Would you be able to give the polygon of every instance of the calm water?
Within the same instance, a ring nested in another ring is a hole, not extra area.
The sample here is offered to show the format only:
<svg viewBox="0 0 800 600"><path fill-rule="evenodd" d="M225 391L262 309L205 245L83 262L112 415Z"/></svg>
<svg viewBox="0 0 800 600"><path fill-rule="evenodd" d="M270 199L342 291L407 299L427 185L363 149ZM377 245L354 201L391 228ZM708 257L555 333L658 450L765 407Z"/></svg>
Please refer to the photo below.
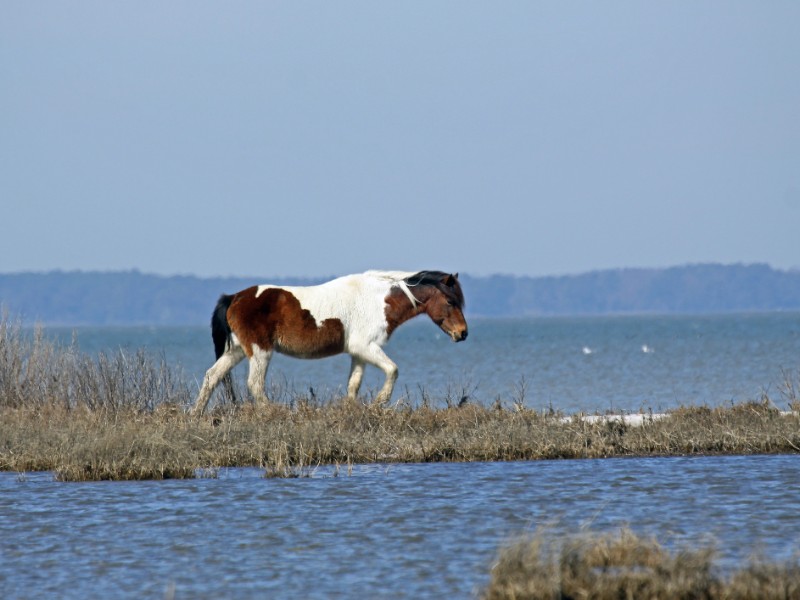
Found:
<svg viewBox="0 0 800 600"><path fill-rule="evenodd" d="M486 581L497 547L514 534L548 526L553 533L574 533L585 527L607 532L628 523L637 534L654 535L671 549L698 542L718 545L722 567L738 565L754 553L778 560L790 559L800 540L800 460L792 455L761 457L719 457L412 465L356 467L351 476L332 477L331 470L319 469L312 478L289 480L263 479L255 468L223 471L218 479L148 482L57 483L45 474L28 475L23 482L16 474L0 473L0 596L4 598L162 598L170 588L180 598L471 598Z"/></svg>
<svg viewBox="0 0 800 600"><path fill-rule="evenodd" d="M162 598L174 591L176 598L470 598L485 584L498 545L515 534L545 526L557 533L573 533L585 527L604 532L624 525L673 547L700 542L717 543L722 566L735 566L756 551L771 559L789 559L800 547L800 459L796 456L758 456L373 466L355 467L352 476L321 467L310 479L262 479L259 469L223 469L217 479L151 482L58 483L48 474L0 473L0 598ZM400 329L387 350L402 370L397 394L418 401L423 390L438 399L467 390L473 401L513 400L524 377L527 405L573 411L660 409L683 404L713 404L756 399L765 389L778 402L782 368L797 374L800 363L800 314L712 317L649 317L509 320L472 320L469 341L455 346L424 321ZM200 379L213 357L207 328L86 329L76 331L77 342L85 352L146 347L182 367L189 379ZM314 387L319 394L340 392L349 367L347 359L300 361L277 357L270 372L274 395ZM377 388L381 379L373 372L365 385ZM72 331L47 330L69 341Z"/></svg>
<svg viewBox="0 0 800 600"><path fill-rule="evenodd" d="M401 369L394 399L405 395L417 403L424 392L440 403L449 394L458 400L466 392L474 402L492 403L498 396L507 402L517 398L524 380L526 405L538 409L552 407L566 412L651 409L660 410L684 404L719 404L757 399L765 391L778 402L783 369L795 373L800 369L800 312L756 315L510 319L471 319L469 340L455 345L424 317L398 329L385 350ZM189 381L199 382L214 358L208 327L188 328L82 328L73 331L79 346L87 352L120 348L131 350L145 347L182 366ZM312 386L319 398L343 393L349 369L349 357L343 356L309 362L276 355L271 364L267 384L274 400L286 400L294 392L306 394ZM367 367L363 391L378 390L383 378L376 368ZM73 330L53 329L48 332L69 343ZM237 367L237 376L243 381L246 367Z"/></svg>

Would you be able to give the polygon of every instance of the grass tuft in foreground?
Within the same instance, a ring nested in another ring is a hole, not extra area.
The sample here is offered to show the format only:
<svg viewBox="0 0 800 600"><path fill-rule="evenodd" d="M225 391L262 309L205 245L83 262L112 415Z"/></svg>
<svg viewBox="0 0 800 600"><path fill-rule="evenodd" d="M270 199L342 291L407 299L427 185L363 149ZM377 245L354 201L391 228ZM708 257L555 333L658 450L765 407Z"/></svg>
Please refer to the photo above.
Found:
<svg viewBox="0 0 800 600"><path fill-rule="evenodd" d="M800 597L800 566L795 562L780 564L753 561L742 569L725 574L714 563L714 549L706 548L670 552L653 539L644 539L624 528L619 534L584 534L559 540L543 532L520 540L502 549L492 570L490 583L481 595L486 600L550 600L566 598L604 600L632 598L665 599L784 599Z"/></svg>

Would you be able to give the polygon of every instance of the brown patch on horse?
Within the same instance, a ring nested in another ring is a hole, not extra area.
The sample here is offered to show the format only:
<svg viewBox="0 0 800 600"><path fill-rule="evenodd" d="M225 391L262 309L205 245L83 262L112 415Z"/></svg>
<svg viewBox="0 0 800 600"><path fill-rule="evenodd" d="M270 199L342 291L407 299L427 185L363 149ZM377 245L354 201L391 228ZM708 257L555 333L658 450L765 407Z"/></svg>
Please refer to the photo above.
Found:
<svg viewBox="0 0 800 600"><path fill-rule="evenodd" d="M399 287L393 287L385 299L386 306L384 311L387 324L387 335L390 337L394 330L402 324L412 318L420 314L424 311L422 293L415 296L419 302L416 306L412 305L409 299Z"/></svg>
<svg viewBox="0 0 800 600"><path fill-rule="evenodd" d="M254 343L264 350L274 350L297 358L320 358L335 355L344 351L344 327L340 319L327 319L318 324L311 313L302 307L298 299L288 291L280 288L268 288L257 296L258 287L254 286L235 294L227 313L228 321L248 358L252 356Z"/></svg>

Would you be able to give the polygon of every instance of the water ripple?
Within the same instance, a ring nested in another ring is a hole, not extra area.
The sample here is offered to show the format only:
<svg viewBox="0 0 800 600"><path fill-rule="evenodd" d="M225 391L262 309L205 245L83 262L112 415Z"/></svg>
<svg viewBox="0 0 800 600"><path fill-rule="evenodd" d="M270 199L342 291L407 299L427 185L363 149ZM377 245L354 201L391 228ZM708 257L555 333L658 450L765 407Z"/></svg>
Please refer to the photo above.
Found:
<svg viewBox="0 0 800 600"><path fill-rule="evenodd" d="M604 532L627 524L640 534L653 535L668 545L717 541L723 565L734 565L756 552L778 559L790 559L800 536L800 460L787 456L624 459L354 467L352 476L333 477L330 469L319 469L313 477L293 480L264 479L258 469L221 469L218 478L180 481L65 484L53 481L51 474L0 474L0 594L3 598L56 597L62 598L161 597L173 586L178 597L290 598L369 597L380 598L469 597L485 582L498 545L520 532L544 527L571 534L587 527Z"/></svg>

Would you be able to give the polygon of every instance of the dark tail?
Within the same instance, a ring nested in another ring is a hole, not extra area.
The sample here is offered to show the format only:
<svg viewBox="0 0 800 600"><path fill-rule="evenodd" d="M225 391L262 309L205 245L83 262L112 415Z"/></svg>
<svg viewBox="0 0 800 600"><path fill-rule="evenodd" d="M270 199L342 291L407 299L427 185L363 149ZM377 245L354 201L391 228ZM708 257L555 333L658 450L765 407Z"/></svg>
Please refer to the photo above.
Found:
<svg viewBox="0 0 800 600"><path fill-rule="evenodd" d="M232 332L227 319L227 312L233 299L233 296L222 294L219 299L212 315L211 321L212 339L214 344L215 356L217 360L222 356L230 344ZM223 383L226 396L234 403L237 401L232 378L231 373L227 373L223 379Z"/></svg>
<svg viewBox="0 0 800 600"><path fill-rule="evenodd" d="M213 338L216 359L220 358L227 348L231 339L231 330L227 318L227 312L232 302L233 296L223 294L220 297L211 318L212 340Z"/></svg>

